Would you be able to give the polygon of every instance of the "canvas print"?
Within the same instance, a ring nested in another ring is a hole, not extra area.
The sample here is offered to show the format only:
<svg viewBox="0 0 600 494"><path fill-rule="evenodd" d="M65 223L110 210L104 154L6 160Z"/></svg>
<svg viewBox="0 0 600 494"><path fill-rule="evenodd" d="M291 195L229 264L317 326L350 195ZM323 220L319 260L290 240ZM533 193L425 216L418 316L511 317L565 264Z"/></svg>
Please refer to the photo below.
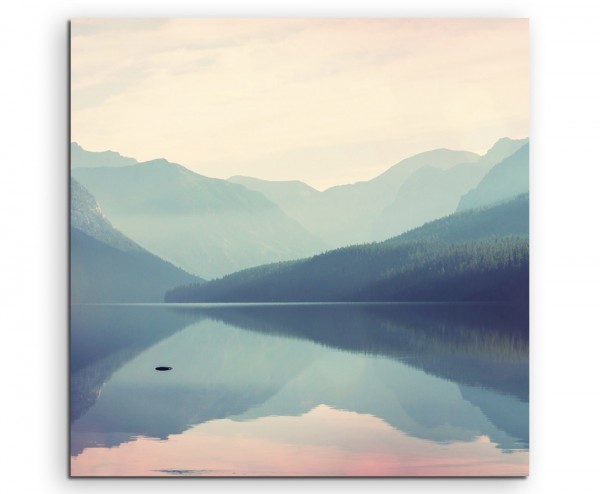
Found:
<svg viewBox="0 0 600 494"><path fill-rule="evenodd" d="M528 20L524 19L185 19L74 19L70 24L70 467L71 477L432 477L521 477L529 474L529 212Z"/></svg>

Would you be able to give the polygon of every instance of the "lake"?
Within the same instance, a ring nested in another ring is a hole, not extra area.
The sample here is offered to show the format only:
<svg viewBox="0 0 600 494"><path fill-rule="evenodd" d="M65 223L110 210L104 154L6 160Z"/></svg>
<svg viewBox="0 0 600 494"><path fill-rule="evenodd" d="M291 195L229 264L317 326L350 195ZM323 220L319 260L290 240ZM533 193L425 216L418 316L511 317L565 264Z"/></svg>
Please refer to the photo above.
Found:
<svg viewBox="0 0 600 494"><path fill-rule="evenodd" d="M504 304L306 304L277 305L84 305L71 307L70 378L71 476L524 476L528 474L529 420L528 307ZM162 372L155 369L160 366L173 368Z"/></svg>

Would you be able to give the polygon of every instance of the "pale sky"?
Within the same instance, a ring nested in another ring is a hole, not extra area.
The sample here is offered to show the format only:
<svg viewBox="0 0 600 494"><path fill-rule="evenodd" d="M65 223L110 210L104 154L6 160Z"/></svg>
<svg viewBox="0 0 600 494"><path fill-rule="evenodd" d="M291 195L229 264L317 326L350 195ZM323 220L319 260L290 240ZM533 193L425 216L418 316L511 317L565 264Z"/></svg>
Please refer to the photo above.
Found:
<svg viewBox="0 0 600 494"><path fill-rule="evenodd" d="M329 186L371 179L402 159L422 151L442 147L483 153L500 137L522 138L528 136L528 21L524 19L180 19L117 20L73 20L71 28L71 119L72 139L91 151L113 150L142 161L163 157L202 174L223 179L240 174L271 180L301 180L321 190Z"/></svg>

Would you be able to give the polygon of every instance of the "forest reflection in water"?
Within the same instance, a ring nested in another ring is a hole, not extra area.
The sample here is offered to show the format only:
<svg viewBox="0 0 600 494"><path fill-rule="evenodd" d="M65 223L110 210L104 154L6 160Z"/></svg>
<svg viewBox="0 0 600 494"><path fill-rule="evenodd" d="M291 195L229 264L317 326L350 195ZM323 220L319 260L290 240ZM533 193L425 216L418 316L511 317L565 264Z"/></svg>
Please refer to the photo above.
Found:
<svg viewBox="0 0 600 494"><path fill-rule="evenodd" d="M528 307L501 304L305 304L295 305L183 306L76 306L72 307L71 364L72 474L78 475L523 475L527 474L528 422ZM281 459L305 454L312 459L324 453L329 450L328 471L323 462L287 465ZM241 445L255 441L267 448L255 459L243 458ZM368 440L367 430L395 431L391 444ZM383 454L379 469L363 469L360 465ZM349 445L349 429L365 433ZM414 462L404 453L410 442L415 453ZM468 461L456 451L473 448ZM155 372L159 364L174 368L168 372ZM202 450L208 433L212 447ZM279 456L267 452L280 449Z"/></svg>

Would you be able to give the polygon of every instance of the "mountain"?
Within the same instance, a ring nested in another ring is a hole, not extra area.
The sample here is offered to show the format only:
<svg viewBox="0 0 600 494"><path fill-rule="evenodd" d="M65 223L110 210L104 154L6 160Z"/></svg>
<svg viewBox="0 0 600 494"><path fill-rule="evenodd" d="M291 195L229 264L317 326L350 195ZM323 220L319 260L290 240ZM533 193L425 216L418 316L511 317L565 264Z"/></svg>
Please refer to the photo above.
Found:
<svg viewBox="0 0 600 494"><path fill-rule="evenodd" d="M201 282L202 280L193 276L148 252L114 228L103 215L99 205L91 194L75 180L71 179L71 303L110 302L161 302L166 291L184 283Z"/></svg>
<svg viewBox="0 0 600 494"><path fill-rule="evenodd" d="M467 209L483 207L511 198L529 191L529 144L525 143L515 152L497 164L485 175L477 186L465 194L461 199L457 207L457 211L463 211Z"/></svg>
<svg viewBox="0 0 600 494"><path fill-rule="evenodd" d="M488 170L505 159L513 154L526 144L529 144L529 138L517 139L512 139L505 137L498 140L481 158L478 162L488 168Z"/></svg>
<svg viewBox="0 0 600 494"><path fill-rule="evenodd" d="M319 213L313 205L317 199L321 192L300 181L269 181L243 176L234 176L228 179L229 182L238 184L243 186L250 190L258 192L275 204L288 216L299 222L307 231L312 231L312 218ZM317 233L312 232L317 237Z"/></svg>
<svg viewBox="0 0 600 494"><path fill-rule="evenodd" d="M478 154L466 151L459 151L444 149L437 149L417 154L396 164L383 173L365 183L369 187L387 191L394 197L397 192L397 188L409 178L413 173L421 168L428 166L433 166L443 170L448 169L460 164L475 163L481 158ZM339 189L337 187L328 190Z"/></svg>
<svg viewBox="0 0 600 494"><path fill-rule="evenodd" d="M71 168L94 167L104 166L109 167L129 166L137 163L136 159L128 157L125 157L114 151L92 152L84 149L78 144L74 142L71 145Z"/></svg>
<svg viewBox="0 0 600 494"><path fill-rule="evenodd" d="M321 192L300 181L269 181L243 176L233 176L228 179L229 182L239 184L249 189L260 193L277 205L287 214L307 201L313 199Z"/></svg>
<svg viewBox="0 0 600 494"><path fill-rule="evenodd" d="M319 192L300 182L296 182L292 188L291 182L272 182L254 179L235 177L229 180L241 183L248 188L262 193L276 203L291 217L298 221L301 225L326 243L328 247L337 247L372 240L372 223L385 207L392 203L402 184L416 171L425 166L434 166L441 169L446 169L461 163L473 163L481 157L474 153L444 149L438 149L418 154L399 162L382 174L368 181L338 186Z"/></svg>
<svg viewBox="0 0 600 494"><path fill-rule="evenodd" d="M411 241L441 242L446 243L475 242L491 238L516 236L522 238L528 238L529 232L529 194L523 194L510 201L490 207L458 213L425 224L420 227L388 240L382 244L392 245L401 244Z"/></svg>
<svg viewBox="0 0 600 494"><path fill-rule="evenodd" d="M323 244L286 215L273 203L260 194L240 185L199 175L177 164L160 159L125 167L115 168L81 168L72 170L73 175L94 194L115 226L129 237L157 255L193 273L210 278L241 269L274 261L291 259L313 254L322 250Z"/></svg>
<svg viewBox="0 0 600 494"><path fill-rule="evenodd" d="M181 287L168 292L165 297L166 302L286 302L333 301L491 301L499 300L527 301L529 281L528 213L529 209L528 196L523 196L504 204L486 209L457 214L436 221L385 242L352 246L335 250L303 260L268 265L242 271L211 282L204 285Z"/></svg>
<svg viewBox="0 0 600 494"><path fill-rule="evenodd" d="M471 165L458 165L446 170L432 167L423 167L412 174L400 188L393 203L385 209L373 222L373 239L382 240L417 227L427 222L450 214L454 212L462 194L479 182L485 173L483 166Z"/></svg>
<svg viewBox="0 0 600 494"><path fill-rule="evenodd" d="M401 186L412 173L425 166L433 166L444 169L463 163L475 162L479 156L473 153L440 149L422 153L402 161L375 178L366 182L332 187L316 197L308 207L308 216L300 220L303 225L306 220L311 220L310 228L307 224L307 229L325 240L333 248L373 240L372 233L373 220L393 201Z"/></svg>
<svg viewBox="0 0 600 494"><path fill-rule="evenodd" d="M94 196L76 180L71 178L70 186L71 196L71 221L70 225L72 229L76 229L97 240L112 247L122 251L143 251L141 247L114 228L110 222L104 215Z"/></svg>
<svg viewBox="0 0 600 494"><path fill-rule="evenodd" d="M424 152L403 160L369 181L337 186L320 192L301 182L269 181L237 176L230 178L231 182L240 184L251 190L259 192L279 206L287 215L296 220L306 229L323 240L330 248L363 242L377 241L397 235L424 223L453 213L463 195L478 184L490 168L514 152L528 141L503 138L498 141L482 156L470 152L441 149Z"/></svg>
<svg viewBox="0 0 600 494"><path fill-rule="evenodd" d="M424 166L413 173L402 185L398 191L394 200L373 222L373 240L382 240L402 233L432 220L446 216L456 211L457 206L462 196L468 191L477 185L488 171L495 165L524 145L528 140L514 140L507 138L503 138L498 141L481 157L474 163L456 165L445 169L429 166Z"/></svg>

